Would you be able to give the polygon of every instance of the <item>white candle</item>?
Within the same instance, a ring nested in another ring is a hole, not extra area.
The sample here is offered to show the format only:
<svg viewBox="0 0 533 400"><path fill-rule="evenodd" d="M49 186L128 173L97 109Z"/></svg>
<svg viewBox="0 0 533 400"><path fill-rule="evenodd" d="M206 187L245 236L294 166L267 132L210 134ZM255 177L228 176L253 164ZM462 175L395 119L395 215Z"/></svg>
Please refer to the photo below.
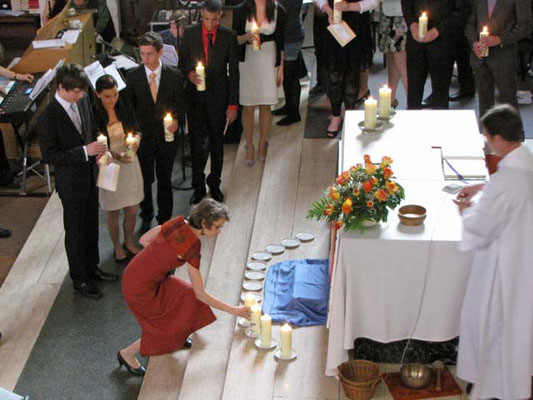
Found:
<svg viewBox="0 0 533 400"><path fill-rule="evenodd" d="M482 31L479 36L480 37L480 41L484 38L488 38L490 35L489 31L487 26L484 26ZM482 57L488 57L489 52L489 48L485 46L483 50L483 54Z"/></svg>
<svg viewBox="0 0 533 400"><path fill-rule="evenodd" d="M259 51L261 48L261 42L259 28L256 22L254 21L251 28L251 32L253 35L253 40L252 44L254 52L255 51Z"/></svg>
<svg viewBox="0 0 533 400"><path fill-rule="evenodd" d="M365 101L364 106L365 112L364 127L367 129L375 129L376 125L377 109L377 102L374 98L370 97Z"/></svg>
<svg viewBox="0 0 533 400"><path fill-rule="evenodd" d="M247 293L244 298L244 303L245 307L247 307L251 309L254 304L256 303L255 296L251 293Z"/></svg>
<svg viewBox="0 0 533 400"><path fill-rule="evenodd" d="M103 144L107 145L107 138L104 134L100 134L99 136L98 134L97 140L99 143L103 143Z"/></svg>
<svg viewBox="0 0 533 400"><path fill-rule="evenodd" d="M260 334L261 330L261 306L257 303L255 303L251 308L251 321L252 333L257 336Z"/></svg>
<svg viewBox="0 0 533 400"><path fill-rule="evenodd" d="M271 317L267 314L266 314L261 317L261 343L263 347L267 347L271 345Z"/></svg>
<svg viewBox="0 0 533 400"><path fill-rule="evenodd" d="M285 358L290 358L292 354L292 329L286 322L281 328L281 356Z"/></svg>
<svg viewBox="0 0 533 400"><path fill-rule="evenodd" d="M337 9L335 6L337 4L342 3L343 0L334 0L333 19L334 24L340 24L342 21L342 11Z"/></svg>
<svg viewBox="0 0 533 400"><path fill-rule="evenodd" d="M125 141L127 150L126 152L126 156L130 158L134 158L135 154L135 150L134 152L133 147L137 142L137 139L135 138L131 132L129 132L127 136Z"/></svg>
<svg viewBox="0 0 533 400"><path fill-rule="evenodd" d="M427 32L428 26L428 20L426 12L423 12L419 19L419 36L422 40L424 38Z"/></svg>
<svg viewBox="0 0 533 400"><path fill-rule="evenodd" d="M387 118L390 116L391 110L391 89L386 85L383 86L383 87L379 89L379 115L382 117Z"/></svg>
<svg viewBox="0 0 533 400"><path fill-rule="evenodd" d="M164 124L164 131L165 141L168 142L172 142L174 139L174 135L169 129L173 122L172 114L168 113L167 113L163 120Z"/></svg>
<svg viewBox="0 0 533 400"><path fill-rule="evenodd" d="M200 82L201 83L197 84L197 91L205 91L206 89L205 76L205 68L202 63L203 62L198 62L198 63L195 69L196 74L200 77Z"/></svg>

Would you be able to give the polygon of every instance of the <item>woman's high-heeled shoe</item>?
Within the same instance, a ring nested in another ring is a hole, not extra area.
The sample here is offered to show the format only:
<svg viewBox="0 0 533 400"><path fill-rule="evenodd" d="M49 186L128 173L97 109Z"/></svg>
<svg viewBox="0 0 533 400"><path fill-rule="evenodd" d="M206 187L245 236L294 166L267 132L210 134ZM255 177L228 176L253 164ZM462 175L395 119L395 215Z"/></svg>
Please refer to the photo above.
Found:
<svg viewBox="0 0 533 400"><path fill-rule="evenodd" d="M246 157L243 161L243 163L247 166L252 166L256 163L256 159L246 159ZM247 152L248 148L248 146L249 145L245 144L244 148Z"/></svg>
<svg viewBox="0 0 533 400"><path fill-rule="evenodd" d="M136 368L133 367L126 362L119 351L117 354L117 358L119 365L119 367L123 365L124 365L129 372L135 375L140 376L144 376L146 372L145 368L141 365L140 367Z"/></svg>
<svg viewBox="0 0 533 400"><path fill-rule="evenodd" d="M127 264L129 259L129 258L126 254L126 257L122 258L118 258L115 251L113 253L114 259L117 264Z"/></svg>
<svg viewBox="0 0 533 400"><path fill-rule="evenodd" d="M270 142L266 141L265 146L265 153L264 157L260 156L259 157L259 161L262 162L266 162L266 158L268 149L269 143Z"/></svg>
<svg viewBox="0 0 533 400"><path fill-rule="evenodd" d="M392 108L396 109L398 107L399 103L397 99L393 99L391 103Z"/></svg>
<svg viewBox="0 0 533 400"><path fill-rule="evenodd" d="M123 247L126 252L127 253L132 256L134 256L139 253L140 250L136 252L133 252L128 246L127 248L126 242L123 242Z"/></svg>

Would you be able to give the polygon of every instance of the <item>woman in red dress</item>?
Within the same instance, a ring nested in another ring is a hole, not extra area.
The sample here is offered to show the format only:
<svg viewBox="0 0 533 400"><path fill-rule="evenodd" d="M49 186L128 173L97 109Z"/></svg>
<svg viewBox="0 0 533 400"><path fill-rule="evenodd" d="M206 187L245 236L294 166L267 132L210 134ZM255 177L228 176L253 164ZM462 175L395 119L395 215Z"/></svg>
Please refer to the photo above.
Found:
<svg viewBox="0 0 533 400"><path fill-rule="evenodd" d="M192 208L190 216L186 221L181 215L150 231L141 239L141 243L149 242L143 250L134 257L127 267L122 277L122 288L124 299L141 326L142 337L117 353L119 365L124 365L132 374L145 375L145 370L135 356L139 353L144 356L165 354L191 345L192 341L187 337L193 332L211 323L216 319L210 306L238 316L248 317L250 312L248 307L236 307L225 303L208 294L205 290L200 272L200 236L211 238L216 237L229 217L228 207L211 199L205 199ZM191 284L167 273L172 270L187 263L187 269Z"/></svg>

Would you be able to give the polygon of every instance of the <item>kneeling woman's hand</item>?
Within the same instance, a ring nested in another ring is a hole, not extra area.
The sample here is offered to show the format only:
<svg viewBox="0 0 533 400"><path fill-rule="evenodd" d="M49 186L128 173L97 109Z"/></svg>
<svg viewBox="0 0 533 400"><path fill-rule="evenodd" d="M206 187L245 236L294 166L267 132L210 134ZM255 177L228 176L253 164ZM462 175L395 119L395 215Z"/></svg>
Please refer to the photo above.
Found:
<svg viewBox="0 0 533 400"><path fill-rule="evenodd" d="M241 306L239 307L235 307L235 311L234 315L249 319L251 316L251 312L249 307Z"/></svg>

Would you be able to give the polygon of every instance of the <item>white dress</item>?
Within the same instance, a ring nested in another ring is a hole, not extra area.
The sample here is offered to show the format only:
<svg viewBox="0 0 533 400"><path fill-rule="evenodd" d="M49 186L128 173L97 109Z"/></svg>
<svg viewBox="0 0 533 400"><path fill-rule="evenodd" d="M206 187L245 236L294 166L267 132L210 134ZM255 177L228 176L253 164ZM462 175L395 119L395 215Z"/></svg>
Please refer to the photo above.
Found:
<svg viewBox="0 0 533 400"><path fill-rule="evenodd" d="M240 79L240 104L244 106L267 105L274 105L278 102L277 81L276 54L276 45L275 41L270 41L262 43L259 51L254 51L252 45L247 43L245 49L245 61L239 63ZM277 10L273 21L269 22L265 20L259 30L261 34L268 35L273 34L276 28ZM252 24L247 19L246 24L246 32L250 32Z"/></svg>
<svg viewBox="0 0 533 400"><path fill-rule="evenodd" d="M533 154L523 145L505 156L500 162L497 171L486 185L478 203L463 212L463 239L461 243L462 250L474 251L474 260L462 308L457 373L458 377L475 384L471 399L482 399L495 398L509 400L530 398L533 367Z"/></svg>
<svg viewBox="0 0 533 400"><path fill-rule="evenodd" d="M139 204L144 199L143 180L141 170L136 154L132 163L125 163L115 160L113 162L120 165L118 182L116 191L114 192L99 188L99 200L102 210L111 211L119 210L125 207ZM121 153L126 151L124 130L120 121L107 127L110 145L110 149L114 152Z"/></svg>

